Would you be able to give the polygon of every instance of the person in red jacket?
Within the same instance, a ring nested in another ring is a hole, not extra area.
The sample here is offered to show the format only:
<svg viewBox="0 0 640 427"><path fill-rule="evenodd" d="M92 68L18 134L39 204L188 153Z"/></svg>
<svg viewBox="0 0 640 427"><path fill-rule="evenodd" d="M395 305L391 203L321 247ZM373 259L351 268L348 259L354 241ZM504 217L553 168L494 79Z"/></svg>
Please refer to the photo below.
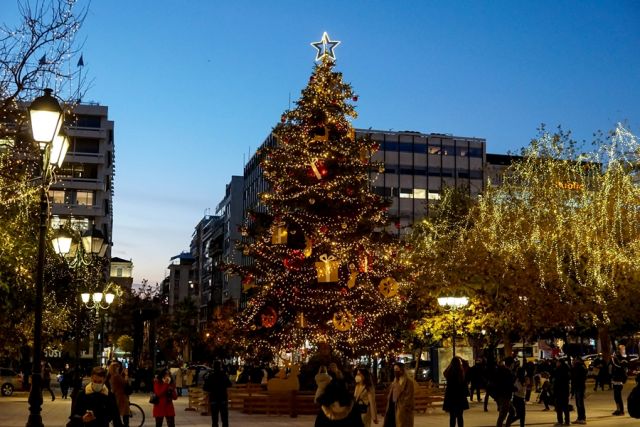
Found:
<svg viewBox="0 0 640 427"><path fill-rule="evenodd" d="M154 380L154 392L159 398L157 403L153 407L153 413L156 423L156 427L162 427L164 418L167 418L167 427L175 427L175 409L172 401L177 399L177 395L174 384L172 384L172 378L170 373L166 368L159 372L159 373Z"/></svg>

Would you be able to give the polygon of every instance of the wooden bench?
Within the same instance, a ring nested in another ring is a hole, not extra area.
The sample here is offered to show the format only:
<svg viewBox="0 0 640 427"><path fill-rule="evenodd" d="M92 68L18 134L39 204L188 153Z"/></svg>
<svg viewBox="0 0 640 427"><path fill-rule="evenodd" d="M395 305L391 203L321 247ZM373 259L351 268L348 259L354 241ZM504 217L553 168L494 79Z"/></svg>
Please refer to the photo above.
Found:
<svg viewBox="0 0 640 427"><path fill-rule="evenodd" d="M444 399L444 390L436 387L429 387L417 386L414 391L414 400L415 404L414 411L426 413L434 409L436 405L441 405Z"/></svg>

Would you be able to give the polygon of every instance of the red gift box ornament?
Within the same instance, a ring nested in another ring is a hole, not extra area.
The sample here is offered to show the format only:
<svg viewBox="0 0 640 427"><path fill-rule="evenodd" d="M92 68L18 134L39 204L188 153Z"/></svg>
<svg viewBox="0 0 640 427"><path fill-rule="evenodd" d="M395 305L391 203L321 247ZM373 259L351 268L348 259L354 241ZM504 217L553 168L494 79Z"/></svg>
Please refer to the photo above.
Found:
<svg viewBox="0 0 640 427"><path fill-rule="evenodd" d="M373 257L365 252L364 252L360 254L359 259L359 271L363 273L368 273L371 267L371 265L373 261Z"/></svg>
<svg viewBox="0 0 640 427"><path fill-rule="evenodd" d="M312 159L314 160L310 163L310 168L307 175L314 176L319 180L327 176L328 170L324 161L316 159Z"/></svg>

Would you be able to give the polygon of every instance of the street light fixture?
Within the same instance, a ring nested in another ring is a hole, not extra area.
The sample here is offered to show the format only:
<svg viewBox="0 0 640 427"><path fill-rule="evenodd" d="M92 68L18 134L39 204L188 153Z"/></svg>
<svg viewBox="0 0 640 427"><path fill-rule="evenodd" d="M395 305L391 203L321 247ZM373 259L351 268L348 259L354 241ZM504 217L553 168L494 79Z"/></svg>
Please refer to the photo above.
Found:
<svg viewBox="0 0 640 427"><path fill-rule="evenodd" d="M438 304L443 307L445 311L450 311L452 314L452 351L454 358L456 355L456 325L455 312L461 308L465 307L469 302L467 297L438 297Z"/></svg>
<svg viewBox="0 0 640 427"><path fill-rule="evenodd" d="M109 245L103 234L96 228L92 227L81 234L77 232L75 237L70 233L63 229L57 230L52 242L55 251L66 259L70 268L76 269L82 266L88 266L93 262L95 258L103 258ZM108 291L104 296L106 305L102 303L103 293L97 292L93 294L87 293L81 293L80 297L85 306L90 309L96 309L96 317L99 318L99 309L107 309L114 300L116 296ZM80 357L80 327L79 314L76 322L75 365L73 382L74 388L71 397L74 402L79 388L75 386L81 382L80 369L81 362ZM78 306L79 313L82 306ZM93 299L93 303L89 302Z"/></svg>
<svg viewBox="0 0 640 427"><path fill-rule="evenodd" d="M41 414L42 400L41 388L42 382L41 374L42 328L45 253L46 247L46 237L48 225L48 207L47 190L50 183L52 168L62 164L66 151L58 149L55 159L55 163L51 164L54 140L58 134L64 121L64 115L59 103L52 95L53 90L44 88L44 95L33 100L28 109L33 139L38 143L41 151L41 172L39 226L38 255L35 288L33 360L31 389L28 400L29 404L29 416L26 427L43 427Z"/></svg>

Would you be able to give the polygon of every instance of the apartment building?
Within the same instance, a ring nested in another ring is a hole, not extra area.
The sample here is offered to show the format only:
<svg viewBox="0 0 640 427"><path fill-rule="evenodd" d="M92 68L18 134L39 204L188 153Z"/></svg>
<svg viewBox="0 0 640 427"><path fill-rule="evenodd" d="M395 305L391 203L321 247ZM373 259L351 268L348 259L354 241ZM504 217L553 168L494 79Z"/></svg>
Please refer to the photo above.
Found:
<svg viewBox="0 0 640 427"><path fill-rule="evenodd" d="M431 206L438 201L443 190L448 187L454 187L466 190L471 195L478 195L483 191L485 183L485 171L486 141L481 138L456 136L436 133L426 134L412 131L396 132L358 129L355 134L360 137L369 136L378 143L379 150L372 155L372 161L384 163L384 170L371 170L372 190L376 193L390 199L392 203L388 212L391 219L395 221L397 229L409 233L411 224L427 215Z"/></svg>
<svg viewBox="0 0 640 427"><path fill-rule="evenodd" d="M79 104L74 107L72 114L65 117L70 146L61 168L57 172L57 182L52 185L49 191L53 228L69 223L76 229L82 232L94 227L101 231L110 247L104 256L109 257L112 240L113 212L112 204L114 192L113 182L115 174L114 122L108 118L108 107L95 104Z"/></svg>
<svg viewBox="0 0 640 427"><path fill-rule="evenodd" d="M371 170L372 191L392 200L389 215L396 223L397 229L409 233L411 224L428 214L429 206L437 203L443 190L447 187L465 188L472 195L481 194L486 183L486 140L482 138L458 136L434 133L427 134L410 131L399 132L364 129L356 129L357 138L368 136L378 143L378 151L372 154L371 161L384 163L384 170ZM244 200L245 212L249 209L264 210L259 201L259 194L268 190L268 185L263 179L260 164L263 148L275 144L274 135L269 135L261 145L257 153L245 164L244 175L245 181Z"/></svg>

